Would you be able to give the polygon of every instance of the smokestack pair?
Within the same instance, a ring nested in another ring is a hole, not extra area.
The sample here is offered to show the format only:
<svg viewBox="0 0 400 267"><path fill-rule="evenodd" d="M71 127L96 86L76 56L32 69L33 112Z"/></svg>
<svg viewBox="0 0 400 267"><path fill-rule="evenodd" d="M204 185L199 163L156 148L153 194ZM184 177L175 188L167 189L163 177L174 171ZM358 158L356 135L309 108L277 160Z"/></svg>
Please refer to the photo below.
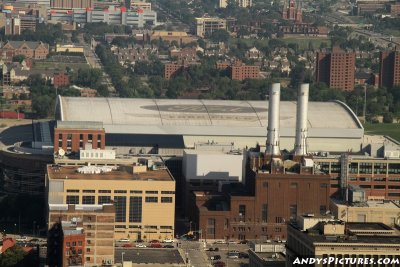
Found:
<svg viewBox="0 0 400 267"><path fill-rule="evenodd" d="M280 83L274 83L271 87L269 97L268 124L267 132L266 155L279 156L280 154L279 142L280 112ZM308 101L309 91L309 84L302 84L299 89L298 94L297 104L296 123L296 132L295 141L294 154L298 156L307 155L307 135L308 131L307 126Z"/></svg>

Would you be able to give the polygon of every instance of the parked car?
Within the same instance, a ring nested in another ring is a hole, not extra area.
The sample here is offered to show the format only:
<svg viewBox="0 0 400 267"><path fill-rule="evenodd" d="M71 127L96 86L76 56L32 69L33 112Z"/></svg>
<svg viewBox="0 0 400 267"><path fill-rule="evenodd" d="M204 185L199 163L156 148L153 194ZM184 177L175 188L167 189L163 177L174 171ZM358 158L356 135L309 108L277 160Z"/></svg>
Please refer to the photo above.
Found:
<svg viewBox="0 0 400 267"><path fill-rule="evenodd" d="M163 248L176 248L172 245L164 245Z"/></svg>
<svg viewBox="0 0 400 267"><path fill-rule="evenodd" d="M249 258L249 255L247 253L243 252L239 252L239 258Z"/></svg>
<svg viewBox="0 0 400 267"><path fill-rule="evenodd" d="M237 251L229 251L227 257L231 259L238 259L239 257L239 252Z"/></svg>
<svg viewBox="0 0 400 267"><path fill-rule="evenodd" d="M158 240L152 240L149 242L153 244L154 243L160 243L160 241Z"/></svg>
<svg viewBox="0 0 400 267"><path fill-rule="evenodd" d="M35 238L31 239L30 238L29 242L39 242L39 239Z"/></svg>
<svg viewBox="0 0 400 267"><path fill-rule="evenodd" d="M230 240L229 239L228 244L236 244L238 243L234 240Z"/></svg>
<svg viewBox="0 0 400 267"><path fill-rule="evenodd" d="M172 239L165 239L161 242L166 243L172 243L175 241Z"/></svg>
<svg viewBox="0 0 400 267"><path fill-rule="evenodd" d="M249 242L246 240L243 240L239 241L239 244L246 244Z"/></svg>
<svg viewBox="0 0 400 267"><path fill-rule="evenodd" d="M162 245L159 243L151 243L150 246L150 248L162 248Z"/></svg>
<svg viewBox="0 0 400 267"><path fill-rule="evenodd" d="M214 263L214 267L225 267L225 262L221 261L218 261Z"/></svg>
<svg viewBox="0 0 400 267"><path fill-rule="evenodd" d="M126 238L123 238L118 241L120 242L130 242L130 240Z"/></svg>
<svg viewBox="0 0 400 267"><path fill-rule="evenodd" d="M213 243L215 244L226 244L226 241L224 240L218 240Z"/></svg>
<svg viewBox="0 0 400 267"><path fill-rule="evenodd" d="M139 248L146 248L147 246L146 245L142 243L140 243L136 244L136 247Z"/></svg>
<svg viewBox="0 0 400 267"><path fill-rule="evenodd" d="M219 255L214 255L209 258L212 260L220 260L221 258L221 256Z"/></svg>
<svg viewBox="0 0 400 267"><path fill-rule="evenodd" d="M209 247L209 251L217 251L215 252L219 251L219 248L217 247L213 248L212 246L210 249Z"/></svg>
<svg viewBox="0 0 400 267"><path fill-rule="evenodd" d="M125 244L124 243L122 247L129 248L127 247L132 247L132 244L128 243Z"/></svg>
<svg viewBox="0 0 400 267"><path fill-rule="evenodd" d="M27 241L27 237L25 236L21 236L17 238L16 237L16 241L22 242Z"/></svg>

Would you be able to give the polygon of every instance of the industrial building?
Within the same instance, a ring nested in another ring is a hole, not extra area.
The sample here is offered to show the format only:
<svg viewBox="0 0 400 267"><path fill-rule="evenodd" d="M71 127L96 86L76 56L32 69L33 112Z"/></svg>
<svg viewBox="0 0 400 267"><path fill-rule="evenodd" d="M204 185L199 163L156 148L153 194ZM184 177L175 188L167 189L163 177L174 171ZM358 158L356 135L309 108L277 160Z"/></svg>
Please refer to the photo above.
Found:
<svg viewBox="0 0 400 267"><path fill-rule="evenodd" d="M210 100L134 99L106 98L90 98L68 97L58 96L56 110L56 119L63 122L102 122L105 133L106 148L117 148L117 154L126 154L153 151L152 154L169 155L182 155L185 148L193 148L196 143L234 143L234 147L241 149L248 147L254 147L257 143L261 145L265 144L268 112L268 101L232 101ZM308 151L313 152L323 151L340 152L352 150L360 151L364 130L356 116L346 104L336 101L334 102L310 102L308 109ZM294 145L296 117L296 102L282 101L281 106L280 129L280 149L292 150Z"/></svg>

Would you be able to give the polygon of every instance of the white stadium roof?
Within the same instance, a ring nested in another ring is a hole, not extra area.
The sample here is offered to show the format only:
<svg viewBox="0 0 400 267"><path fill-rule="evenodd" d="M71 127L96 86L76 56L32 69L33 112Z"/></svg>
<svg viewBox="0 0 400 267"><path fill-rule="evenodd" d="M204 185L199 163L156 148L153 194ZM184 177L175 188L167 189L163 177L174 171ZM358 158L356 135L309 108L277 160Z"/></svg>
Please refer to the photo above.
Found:
<svg viewBox="0 0 400 267"><path fill-rule="evenodd" d="M135 134L214 136L266 136L268 112L268 101L228 101L224 100L148 99L110 98L59 97L57 102L56 119L63 121L74 121L78 122L95 121L103 123L106 133ZM310 102L308 115L309 137L363 138L363 127L350 108L343 103L337 101L333 102ZM295 135L296 115L296 101L281 101L280 110L281 137Z"/></svg>

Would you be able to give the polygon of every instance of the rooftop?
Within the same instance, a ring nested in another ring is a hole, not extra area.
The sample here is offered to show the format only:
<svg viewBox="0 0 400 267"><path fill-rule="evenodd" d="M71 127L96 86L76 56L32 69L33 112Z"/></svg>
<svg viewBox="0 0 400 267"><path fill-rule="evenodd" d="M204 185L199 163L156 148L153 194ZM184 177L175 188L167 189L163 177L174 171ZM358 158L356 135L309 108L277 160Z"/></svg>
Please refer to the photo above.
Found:
<svg viewBox="0 0 400 267"><path fill-rule="evenodd" d="M345 201L338 200L334 199L331 200L337 205L340 206L348 206L352 208L371 208L390 209L400 209L399 204L398 206L395 202L391 201L384 200L378 201L369 200L365 202L355 202L351 204L347 205Z"/></svg>
<svg viewBox="0 0 400 267"><path fill-rule="evenodd" d="M48 175L50 179L67 179L90 180L131 180L154 181L170 181L174 180L171 174L167 169L147 170L146 172L136 173L132 173L133 166L118 166L118 169L105 172L100 171L100 173L78 173L78 168L83 166L68 166L52 165L48 165L47 170Z"/></svg>
<svg viewBox="0 0 400 267"><path fill-rule="evenodd" d="M57 101L56 113L59 120L83 122L92 121L102 122L107 134L137 134L207 136L256 136L265 137L266 133L268 113L268 101L195 100L173 99L145 99L111 98L59 97ZM309 138L318 137L351 138L363 138L363 129L361 124L348 106L340 102L309 102L308 124L309 130L308 134ZM281 137L295 137L296 115L296 101L281 101L280 117Z"/></svg>
<svg viewBox="0 0 400 267"><path fill-rule="evenodd" d="M118 249L118 247L115 251L115 262L120 263L122 259L122 252L124 252L124 261L131 261L135 264L145 263L150 264L185 264L178 250L174 249L153 249L149 248L145 249L128 249L130 250L122 249Z"/></svg>

